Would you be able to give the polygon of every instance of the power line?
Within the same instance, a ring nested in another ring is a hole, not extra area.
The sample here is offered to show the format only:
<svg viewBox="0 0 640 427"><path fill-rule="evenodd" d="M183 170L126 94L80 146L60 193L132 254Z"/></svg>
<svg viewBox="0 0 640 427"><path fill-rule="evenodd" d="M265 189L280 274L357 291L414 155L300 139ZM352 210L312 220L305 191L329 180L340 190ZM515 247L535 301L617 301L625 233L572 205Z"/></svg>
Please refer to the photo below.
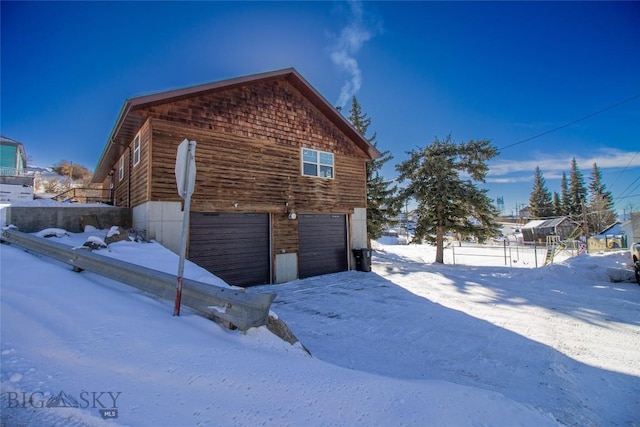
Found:
<svg viewBox="0 0 640 427"><path fill-rule="evenodd" d="M616 177L614 181L611 185L613 187L624 171L628 168L631 163L640 152L636 152L625 167L626 168L623 168Z"/></svg>
<svg viewBox="0 0 640 427"><path fill-rule="evenodd" d="M612 105L606 107L595 112L589 114L573 121L566 123L557 127L525 139L503 147L498 149L500 151L530 141L577 123L614 108L638 98L640 98L640 93L639 93Z"/></svg>
<svg viewBox="0 0 640 427"><path fill-rule="evenodd" d="M635 180L630 183L620 194L620 198L622 198L628 190L631 192L635 191L636 187L631 190L629 190L636 182L636 181L640 180L640 176L638 176Z"/></svg>
<svg viewBox="0 0 640 427"><path fill-rule="evenodd" d="M633 192L639 189L640 187L640 183L637 185L631 190L629 191L632 192Z"/></svg>
<svg viewBox="0 0 640 427"><path fill-rule="evenodd" d="M636 193L638 194L633 194L621 197L617 199L617 200L629 198L640 196L640 193Z"/></svg>
<svg viewBox="0 0 640 427"><path fill-rule="evenodd" d="M631 210L633 210L634 203L631 201L627 202L626 200L620 200L623 199L627 199L636 197L640 196L640 193L635 193L637 194L633 194L616 199L615 206L617 206L619 210L620 209L624 207L631 207Z"/></svg>

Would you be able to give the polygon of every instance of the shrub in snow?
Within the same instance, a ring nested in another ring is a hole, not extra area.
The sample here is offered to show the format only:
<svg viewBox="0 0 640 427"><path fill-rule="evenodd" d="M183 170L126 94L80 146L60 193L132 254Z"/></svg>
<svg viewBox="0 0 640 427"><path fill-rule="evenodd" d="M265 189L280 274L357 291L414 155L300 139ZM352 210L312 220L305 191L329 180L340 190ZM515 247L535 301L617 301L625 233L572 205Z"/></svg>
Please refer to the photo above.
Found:
<svg viewBox="0 0 640 427"><path fill-rule="evenodd" d="M42 230L35 234L39 237L49 238L50 237L56 237L61 238L69 235L67 231L63 229L55 228L49 228Z"/></svg>
<svg viewBox="0 0 640 427"><path fill-rule="evenodd" d="M113 236L118 234L122 234L121 231L121 227L117 226L112 226L109 230L107 234L107 238L109 238Z"/></svg>
<svg viewBox="0 0 640 427"><path fill-rule="evenodd" d="M101 239L98 237L92 236L91 235L83 245L85 247L87 247L93 250L107 248L107 244Z"/></svg>
<svg viewBox="0 0 640 427"><path fill-rule="evenodd" d="M123 228L118 226L114 226L110 228L104 241L108 245L115 242L122 241L130 241L127 231Z"/></svg>

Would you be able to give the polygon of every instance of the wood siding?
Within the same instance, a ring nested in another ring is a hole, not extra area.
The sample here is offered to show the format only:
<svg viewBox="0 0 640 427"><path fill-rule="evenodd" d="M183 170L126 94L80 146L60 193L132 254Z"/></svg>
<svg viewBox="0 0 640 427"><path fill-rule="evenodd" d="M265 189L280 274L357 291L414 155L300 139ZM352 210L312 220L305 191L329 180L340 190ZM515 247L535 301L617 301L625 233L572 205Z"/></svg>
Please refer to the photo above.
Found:
<svg viewBox="0 0 640 427"><path fill-rule="evenodd" d="M347 221L354 208L366 208L366 162L368 155L316 106L286 80L270 80L199 94L153 106L137 106L126 114L137 116L144 123L140 129L141 141L141 162L133 168L133 139L125 152L125 178L118 180L118 162L113 166L115 205L133 207L148 201L182 201L177 192L175 177L175 160L177 147L185 138L197 141L196 154L197 178L191 206L192 212L243 213L271 213L271 249L274 254L299 252L298 219L288 219L287 211L302 214L346 214ZM334 179L301 176L301 148L307 148L334 154Z"/></svg>
<svg viewBox="0 0 640 427"><path fill-rule="evenodd" d="M175 183L174 167L177 145L185 138L198 141L196 156L198 175L194 204L197 211L226 211L235 203L243 203L243 211L282 211L287 200L290 204L289 210L316 212L350 212L352 207L366 207L365 154L313 105L286 81L271 81L177 101L131 112L148 118L141 129L141 163L133 167L133 139L123 156L127 156L124 179L115 183L116 204L123 206L135 206L146 201L179 201ZM301 176L301 147L334 153L335 163L335 179L325 179ZM113 168L117 179L118 169L117 163Z"/></svg>
<svg viewBox="0 0 640 427"><path fill-rule="evenodd" d="M133 164L134 160L134 141L131 141L130 146L131 171L130 175L131 183L130 189L131 193L131 202L130 206L136 206L149 200L150 190L150 185L148 173L149 172L150 158L149 152L151 135L151 121L147 120L140 130L140 162L136 165Z"/></svg>
<svg viewBox="0 0 640 427"><path fill-rule="evenodd" d="M114 168L114 205L122 207L130 207L130 197L129 199L130 191L130 182L129 178L130 164L130 151L128 148L121 157L122 160L124 157L123 174L122 180L119 175L120 159L119 159Z"/></svg>
<svg viewBox="0 0 640 427"><path fill-rule="evenodd" d="M139 132L140 138L140 162L134 166L134 140L131 141L121 158L124 158L124 175L121 180L119 177L120 158L114 166L113 170L114 182L114 202L116 206L129 207L133 207L150 200L150 183L149 179L150 161L151 127L151 121L147 120L141 128Z"/></svg>
<svg viewBox="0 0 640 427"><path fill-rule="evenodd" d="M176 188L174 172L175 154L178 144L185 138L197 141L196 154L197 173L191 208L195 212L267 212L273 214L274 240L274 251L298 252L297 220L289 220L286 211L300 213L350 213L354 207L366 207L365 178L365 162L361 159L335 155L335 179L327 179L301 176L301 153L299 148L268 141L243 138L230 134L217 134L210 131L195 130L186 126L159 120L153 120L153 139L154 143L151 194L151 200L180 201Z"/></svg>
<svg viewBox="0 0 640 427"><path fill-rule="evenodd" d="M323 114L291 85L283 80L278 81L262 82L218 92L214 94L190 97L186 99L139 110L138 114L178 123L205 130L263 140L269 140L286 145L299 147L303 145L312 148L365 159L366 155Z"/></svg>
<svg viewBox="0 0 640 427"><path fill-rule="evenodd" d="M272 243L274 254L298 252L299 248L298 235L298 220L290 220L286 214L272 214Z"/></svg>
<svg viewBox="0 0 640 427"><path fill-rule="evenodd" d="M192 200L193 210L210 211L233 211L239 208L244 211L254 211L285 212L287 202L289 211L349 212L353 207L364 207L366 203L364 179L365 173L365 162L361 159L335 155L335 179L327 179L301 176L301 152L299 148L268 141L198 130L166 121L154 120L153 138L154 142L151 194L151 200L180 200L176 190L174 169L177 146L185 138L197 141L196 154L197 177Z"/></svg>
<svg viewBox="0 0 640 427"><path fill-rule="evenodd" d="M272 82L255 88L240 88L213 95L196 97L150 109L143 113L150 116L153 150L151 154L149 201L181 201L176 188L174 169L177 146L184 138L197 141L196 156L197 176L191 209L195 212L272 212L273 241L273 253L299 252L297 220L289 220L286 212L307 213L351 213L354 207L366 207L366 156L311 104L294 89L284 82ZM301 151L303 147L334 153L334 180L301 176Z"/></svg>

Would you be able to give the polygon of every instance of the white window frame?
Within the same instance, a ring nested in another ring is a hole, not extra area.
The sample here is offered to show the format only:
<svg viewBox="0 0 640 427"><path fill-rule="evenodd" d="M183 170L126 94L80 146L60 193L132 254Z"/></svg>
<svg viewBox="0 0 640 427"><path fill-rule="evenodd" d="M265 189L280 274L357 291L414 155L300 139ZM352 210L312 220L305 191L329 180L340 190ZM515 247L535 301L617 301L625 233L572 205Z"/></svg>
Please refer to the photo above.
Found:
<svg viewBox="0 0 640 427"><path fill-rule="evenodd" d="M301 172L303 176L320 178L325 179L335 179L335 157L333 153L331 153L303 147L301 150ZM305 164L315 166L315 174L305 172ZM315 160L310 162L309 158L305 160L305 154L310 154L315 152ZM325 171L329 167L331 172L330 176L323 175L323 167ZM331 161L327 163L327 157L330 156Z"/></svg>
<svg viewBox="0 0 640 427"><path fill-rule="evenodd" d="M118 180L121 181L123 180L124 176L124 157L123 155L120 159L118 171Z"/></svg>
<svg viewBox="0 0 640 427"><path fill-rule="evenodd" d="M134 159L133 165L134 167L139 164L141 159L140 152L140 145L141 147L140 138L140 134L138 133L134 139L133 159Z"/></svg>

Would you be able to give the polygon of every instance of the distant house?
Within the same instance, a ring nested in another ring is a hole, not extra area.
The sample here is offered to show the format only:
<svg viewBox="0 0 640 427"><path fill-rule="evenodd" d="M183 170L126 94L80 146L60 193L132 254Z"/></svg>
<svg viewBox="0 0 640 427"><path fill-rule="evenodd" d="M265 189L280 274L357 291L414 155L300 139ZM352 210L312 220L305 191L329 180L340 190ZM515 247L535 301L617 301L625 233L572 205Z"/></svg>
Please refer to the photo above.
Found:
<svg viewBox="0 0 640 427"><path fill-rule="evenodd" d="M634 212L630 214L630 219L621 224L621 233L625 235L627 239L627 244L629 247L634 243L640 243L640 212Z"/></svg>
<svg viewBox="0 0 640 427"><path fill-rule="evenodd" d="M599 238L603 238L607 236L613 236L622 234L622 230L621 227L622 223L619 221L617 221L607 227L603 230L596 234L594 237Z"/></svg>
<svg viewBox="0 0 640 427"><path fill-rule="evenodd" d="M0 201L33 200L33 186L34 177L26 175L27 159L23 144L19 142L4 136L0 136Z"/></svg>
<svg viewBox="0 0 640 427"><path fill-rule="evenodd" d="M587 247L589 252L597 252L610 249L619 249L628 247L629 241L622 228L622 224L620 221L616 221L605 229L587 239Z"/></svg>
<svg viewBox="0 0 640 427"><path fill-rule="evenodd" d="M545 220L533 220L524 225L521 230L523 235L523 239L525 243L545 244L547 240L547 236L558 236L559 241L566 240L572 233L576 227L568 218L563 217Z"/></svg>
<svg viewBox="0 0 640 427"><path fill-rule="evenodd" d="M233 285L244 286L276 282L347 270L355 264L351 249L366 247L366 162L380 156L379 152L327 101L293 68L127 99L122 109L96 168L93 180L110 189L114 205L132 207L134 227L146 230L148 236L177 252L181 237L182 201L177 192L174 169L177 146L185 139L197 141L195 158L197 175L192 201L188 240L187 257Z"/></svg>
<svg viewBox="0 0 640 427"><path fill-rule="evenodd" d="M0 175L5 176L24 176L27 164L27 159L23 144L4 136L0 136Z"/></svg>

